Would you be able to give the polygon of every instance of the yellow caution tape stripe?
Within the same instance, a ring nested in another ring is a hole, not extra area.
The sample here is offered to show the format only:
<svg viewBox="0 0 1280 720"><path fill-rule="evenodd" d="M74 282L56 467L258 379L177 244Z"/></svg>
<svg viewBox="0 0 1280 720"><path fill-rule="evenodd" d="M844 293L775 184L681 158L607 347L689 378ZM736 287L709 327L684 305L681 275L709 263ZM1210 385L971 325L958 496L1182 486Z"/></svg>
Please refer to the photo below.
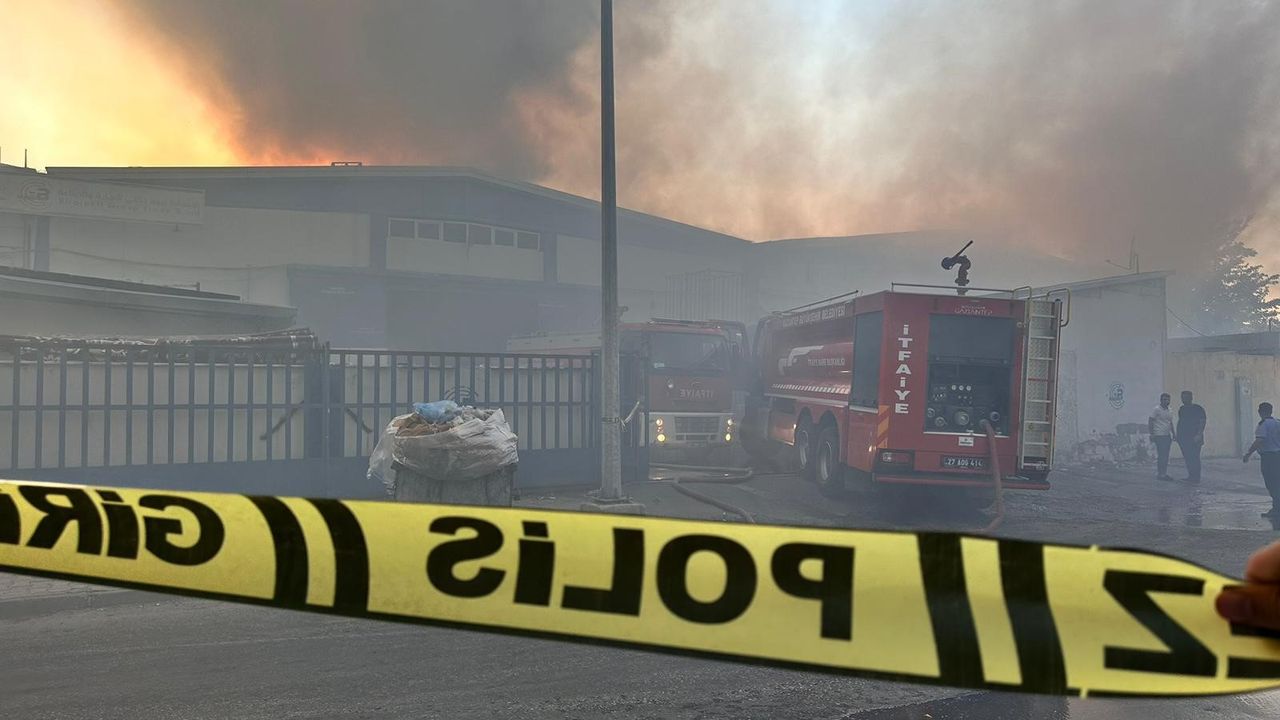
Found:
<svg viewBox="0 0 1280 720"><path fill-rule="evenodd" d="M930 532L895 532L735 524L570 512L184 492L0 481L0 570L330 613L570 639L865 676L966 687L1056 694L1178 696L1242 692L1280 685L1280 644L1274 635L1232 625L1215 615L1212 599L1235 581L1181 560L1140 551L1058 545Z"/></svg>

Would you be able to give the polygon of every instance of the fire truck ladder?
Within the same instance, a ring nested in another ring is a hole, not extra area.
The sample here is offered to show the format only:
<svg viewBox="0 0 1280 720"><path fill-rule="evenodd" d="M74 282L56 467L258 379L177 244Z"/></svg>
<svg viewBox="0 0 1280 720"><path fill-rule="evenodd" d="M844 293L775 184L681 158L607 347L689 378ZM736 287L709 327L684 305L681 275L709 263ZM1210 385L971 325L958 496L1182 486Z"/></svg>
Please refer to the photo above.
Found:
<svg viewBox="0 0 1280 720"><path fill-rule="evenodd" d="M1019 469L1046 469L1053 454L1053 432L1056 407L1057 380L1061 330L1069 319L1069 314L1063 315L1064 300L1049 296L1027 298L1025 324L1026 331L1022 365L1023 383L1022 430L1019 443ZM1069 294L1065 301L1069 306Z"/></svg>

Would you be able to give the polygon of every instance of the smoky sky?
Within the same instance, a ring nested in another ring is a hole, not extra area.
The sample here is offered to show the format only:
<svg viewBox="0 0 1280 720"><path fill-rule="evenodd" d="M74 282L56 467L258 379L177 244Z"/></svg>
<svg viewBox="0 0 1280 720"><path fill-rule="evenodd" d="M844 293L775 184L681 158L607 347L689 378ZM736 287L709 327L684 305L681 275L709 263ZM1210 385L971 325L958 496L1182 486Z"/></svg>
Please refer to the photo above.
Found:
<svg viewBox="0 0 1280 720"><path fill-rule="evenodd" d="M755 239L935 228L957 229L1095 260L1123 257L1133 236L1148 266L1197 267L1223 228L1252 215L1265 235L1280 164L1280 2L1031 0L791 3L780 0L617 0L619 190L624 205ZM233 141L248 160L306 159L466 165L595 197L598 186L598 4L592 0L490 0L409 2L124 0L202 86L224 97Z"/></svg>
<svg viewBox="0 0 1280 720"><path fill-rule="evenodd" d="M512 93L525 85L555 89L566 79L568 57L598 30L598 11L592 3L579 0L376 0L370 3L341 0L126 0L146 24L157 30L194 76L220 88L235 115L233 138L248 158L286 159L311 157L386 163L433 163L477 166L524 178L535 177L543 170L543 150L531 144L511 109Z"/></svg>

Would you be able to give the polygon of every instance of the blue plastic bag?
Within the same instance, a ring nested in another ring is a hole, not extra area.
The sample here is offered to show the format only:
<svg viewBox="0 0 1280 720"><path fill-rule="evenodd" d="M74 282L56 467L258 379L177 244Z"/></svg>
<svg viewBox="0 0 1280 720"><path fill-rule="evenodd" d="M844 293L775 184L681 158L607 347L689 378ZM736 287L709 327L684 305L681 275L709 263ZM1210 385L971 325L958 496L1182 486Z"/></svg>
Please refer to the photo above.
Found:
<svg viewBox="0 0 1280 720"><path fill-rule="evenodd" d="M450 421L457 414L459 407L453 400L443 400L429 403L413 403L415 413L432 423L440 423Z"/></svg>

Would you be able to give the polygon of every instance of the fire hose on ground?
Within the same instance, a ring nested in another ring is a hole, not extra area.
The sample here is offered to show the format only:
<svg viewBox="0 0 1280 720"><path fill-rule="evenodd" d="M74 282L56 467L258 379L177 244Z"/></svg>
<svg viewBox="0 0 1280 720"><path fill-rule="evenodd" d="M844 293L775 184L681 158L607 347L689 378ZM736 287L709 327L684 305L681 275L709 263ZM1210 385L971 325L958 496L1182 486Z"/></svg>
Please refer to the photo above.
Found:
<svg viewBox="0 0 1280 720"><path fill-rule="evenodd" d="M746 522L755 524L755 518L747 511L733 504L718 500L688 487L687 484L697 483L706 484L739 484L750 480L754 475L752 468L742 468L682 465L659 463L654 463L649 467L672 472L669 477L650 478L647 482L671 485L676 491L689 497L740 517Z"/></svg>
<svg viewBox="0 0 1280 720"><path fill-rule="evenodd" d="M628 484L646 483L671 485L676 491L691 498L735 515L752 524L756 522L753 516L747 511L730 503L721 501L692 489L683 483L738 484L750 480L754 474L752 468L742 468L651 463L650 468L664 469L676 473L669 477L653 478L652 473L649 479ZM623 428L632 421L640 407L641 403L638 399L630 411L621 421Z"/></svg>
<svg viewBox="0 0 1280 720"><path fill-rule="evenodd" d="M746 522L754 524L756 520L752 514L740 507L717 499L688 487L688 484L740 484L750 480L755 476L752 468L683 465L666 463L651 463L651 469L670 472L669 476L654 477L634 483L666 484L686 496L742 518ZM994 427L985 419L979 423L986 435L994 489L994 518L978 532L990 533L999 527L1004 518L1003 490L1003 476L998 457ZM624 426L634 417L640 405L638 401L623 421Z"/></svg>

